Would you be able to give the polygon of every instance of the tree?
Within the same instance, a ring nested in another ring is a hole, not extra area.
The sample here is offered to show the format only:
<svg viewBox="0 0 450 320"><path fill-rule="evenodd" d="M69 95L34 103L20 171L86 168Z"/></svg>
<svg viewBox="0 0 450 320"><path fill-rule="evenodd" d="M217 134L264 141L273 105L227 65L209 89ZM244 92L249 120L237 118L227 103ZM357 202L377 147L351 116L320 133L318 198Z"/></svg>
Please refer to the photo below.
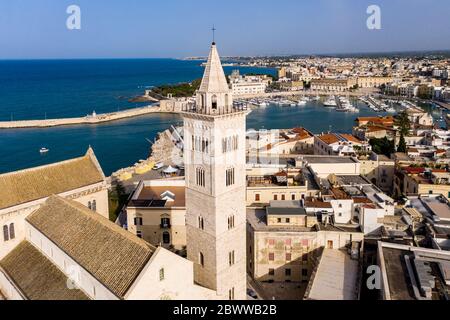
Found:
<svg viewBox="0 0 450 320"><path fill-rule="evenodd" d="M406 153L407 149L406 143L403 133L401 133L399 143L397 150L397 152L401 152Z"/></svg>
<svg viewBox="0 0 450 320"><path fill-rule="evenodd" d="M408 115L406 111L402 111L404 112L399 113L396 118L395 120L395 124L399 129L399 131L400 135L407 136L411 127L411 124Z"/></svg>
<svg viewBox="0 0 450 320"><path fill-rule="evenodd" d="M395 152L395 142L390 140L386 137L383 138L372 138L368 141L372 147L373 152L377 154L381 154L385 155L389 157L391 154Z"/></svg>

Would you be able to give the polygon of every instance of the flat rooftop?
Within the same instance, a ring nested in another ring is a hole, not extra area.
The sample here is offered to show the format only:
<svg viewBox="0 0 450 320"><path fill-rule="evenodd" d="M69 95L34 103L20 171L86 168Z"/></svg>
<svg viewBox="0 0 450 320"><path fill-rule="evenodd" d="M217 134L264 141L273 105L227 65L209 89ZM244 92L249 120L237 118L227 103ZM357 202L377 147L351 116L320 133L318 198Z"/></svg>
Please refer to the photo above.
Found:
<svg viewBox="0 0 450 320"><path fill-rule="evenodd" d="M389 288L390 295L392 300L415 300L413 290L411 285L407 278L408 276L408 272L405 261L404 256L410 253L408 251L391 248L383 247L383 252L384 260Z"/></svg>
<svg viewBox="0 0 450 320"><path fill-rule="evenodd" d="M410 199L411 205L424 216L428 218L433 219L433 214L441 219L448 220L450 219L450 207L447 202L443 198L439 197L431 196L423 196L419 198L414 198Z"/></svg>
<svg viewBox="0 0 450 320"><path fill-rule="evenodd" d="M250 224L254 231L287 232L315 232L318 230L314 227L310 228L306 227L294 226L273 226L269 227L267 224L266 211L264 208L258 209L260 208L247 208L247 222Z"/></svg>
<svg viewBox="0 0 450 320"><path fill-rule="evenodd" d="M154 200L166 200L165 203L159 202L164 207L185 207L185 186L143 186L142 190L136 200L140 201L145 200L143 201ZM169 197L165 197L166 194Z"/></svg>
<svg viewBox="0 0 450 320"><path fill-rule="evenodd" d="M428 300L439 300L450 294L450 253L443 250L438 250L381 242L380 242L384 265L380 265L383 273L386 275L389 292L391 300L415 300L419 299ZM421 289L419 289L424 285L429 288L431 294L427 299L424 295ZM410 266L407 265L407 258L410 262ZM426 265L425 269L420 265ZM433 286L429 286L432 281Z"/></svg>
<svg viewBox="0 0 450 320"><path fill-rule="evenodd" d="M328 249L324 249L312 284L310 292L306 298L314 300L357 300L357 295L356 294L358 285L357 281L358 277L358 261L352 260L346 252L340 250Z"/></svg>
<svg viewBox="0 0 450 320"><path fill-rule="evenodd" d="M341 186L352 185L370 185L372 184L360 175L337 175L336 177L337 181Z"/></svg>
<svg viewBox="0 0 450 320"><path fill-rule="evenodd" d="M304 161L305 160L310 164L331 164L335 163L342 164L352 163L353 164L358 162L354 159L350 157L332 156L303 156Z"/></svg>

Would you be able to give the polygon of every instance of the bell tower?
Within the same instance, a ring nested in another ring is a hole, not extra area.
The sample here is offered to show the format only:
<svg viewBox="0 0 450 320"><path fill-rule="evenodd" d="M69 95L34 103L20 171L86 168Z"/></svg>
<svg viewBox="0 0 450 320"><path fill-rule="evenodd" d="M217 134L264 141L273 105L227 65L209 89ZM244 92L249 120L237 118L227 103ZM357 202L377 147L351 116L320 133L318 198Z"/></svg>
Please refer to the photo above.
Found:
<svg viewBox="0 0 450 320"><path fill-rule="evenodd" d="M214 290L221 299L246 299L246 255L245 244L246 240L245 171L245 138L246 126L245 122L247 111L234 107L232 94L227 83L215 42L211 46L201 85L196 95L196 104L187 107L183 112L184 124L184 158L186 174L186 213L187 235L187 258L194 262L195 281L201 285Z"/></svg>

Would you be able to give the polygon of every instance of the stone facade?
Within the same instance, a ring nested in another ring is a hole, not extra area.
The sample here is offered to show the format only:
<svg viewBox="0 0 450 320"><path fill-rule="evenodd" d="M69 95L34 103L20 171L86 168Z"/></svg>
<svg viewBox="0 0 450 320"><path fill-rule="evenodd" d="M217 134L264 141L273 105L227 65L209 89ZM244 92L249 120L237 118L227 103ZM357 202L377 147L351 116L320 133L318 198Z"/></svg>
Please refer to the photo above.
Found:
<svg viewBox="0 0 450 320"><path fill-rule="evenodd" d="M201 285L216 291L218 298L246 300L245 241L245 226L246 222L245 211L245 122L246 112L233 110L232 94L227 84L216 47L213 43L197 98L196 108L184 113L184 156L186 175L186 214L187 236L187 258L194 262L194 278Z"/></svg>

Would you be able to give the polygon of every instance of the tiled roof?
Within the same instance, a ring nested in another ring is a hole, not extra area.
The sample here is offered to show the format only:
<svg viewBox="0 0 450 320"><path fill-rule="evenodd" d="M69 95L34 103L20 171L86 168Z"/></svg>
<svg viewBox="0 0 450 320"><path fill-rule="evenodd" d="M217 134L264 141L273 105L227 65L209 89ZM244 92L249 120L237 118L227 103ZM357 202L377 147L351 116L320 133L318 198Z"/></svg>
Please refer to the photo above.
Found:
<svg viewBox="0 0 450 320"><path fill-rule="evenodd" d="M51 196L40 208L26 218L28 222L43 234L68 255L114 293L117 297L123 297L152 255L156 249L143 240L135 236L114 223L74 201L55 196Z"/></svg>
<svg viewBox="0 0 450 320"><path fill-rule="evenodd" d="M100 182L104 180L104 175L91 149L82 157L77 158L44 166L27 169L0 175L0 209L2 209L40 199L45 198L53 194L58 194L86 186Z"/></svg>
<svg viewBox="0 0 450 320"><path fill-rule="evenodd" d="M334 134L322 134L324 135L319 135L318 138L327 144L332 144L338 142L339 142L339 138Z"/></svg>
<svg viewBox="0 0 450 320"><path fill-rule="evenodd" d="M49 260L32 245L28 241L24 241L0 261L0 267L14 283L25 297L26 299L35 300L87 300L88 298L83 292L77 289L69 289L67 282L68 278Z"/></svg>

